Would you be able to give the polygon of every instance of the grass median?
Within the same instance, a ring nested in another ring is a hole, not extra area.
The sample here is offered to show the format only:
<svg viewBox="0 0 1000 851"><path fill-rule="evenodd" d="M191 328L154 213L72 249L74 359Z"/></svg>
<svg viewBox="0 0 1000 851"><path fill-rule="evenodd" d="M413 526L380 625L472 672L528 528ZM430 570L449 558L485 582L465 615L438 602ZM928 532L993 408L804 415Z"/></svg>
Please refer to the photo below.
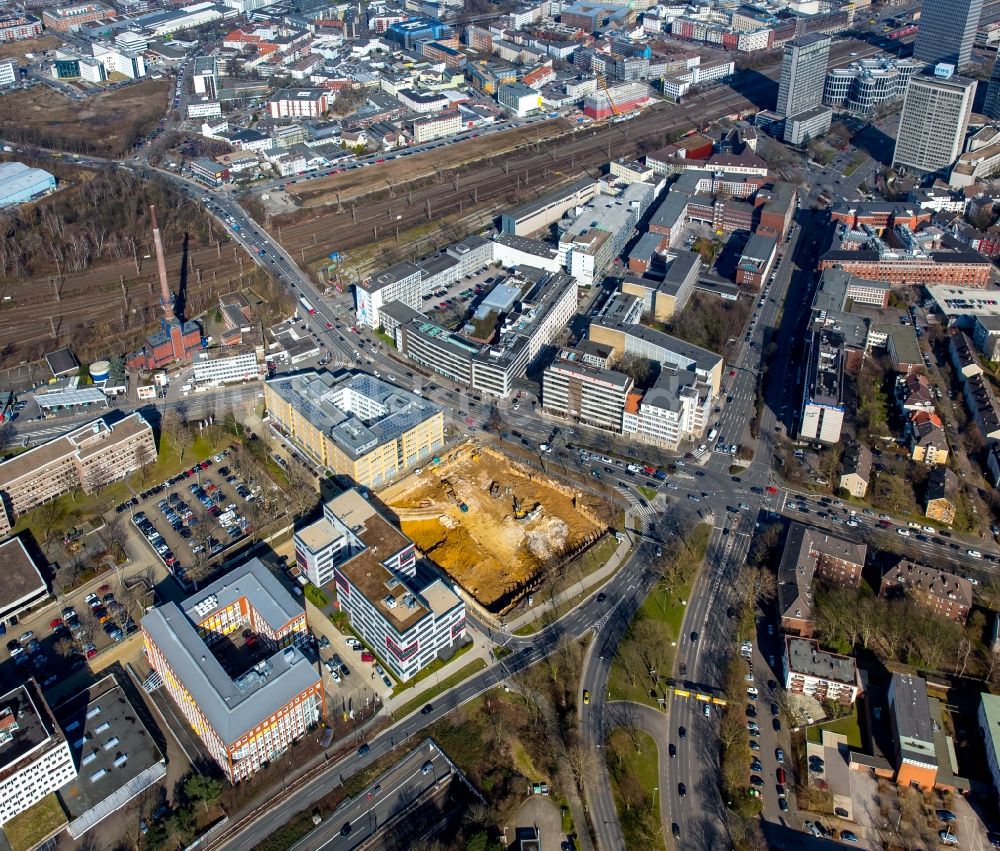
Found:
<svg viewBox="0 0 1000 851"><path fill-rule="evenodd" d="M487 664L484 659L477 659L464 666L453 674L439 681L431 688L404 704L393 712L393 717L397 720L411 713L424 705L440 694L454 687L478 672L486 668Z"/></svg>

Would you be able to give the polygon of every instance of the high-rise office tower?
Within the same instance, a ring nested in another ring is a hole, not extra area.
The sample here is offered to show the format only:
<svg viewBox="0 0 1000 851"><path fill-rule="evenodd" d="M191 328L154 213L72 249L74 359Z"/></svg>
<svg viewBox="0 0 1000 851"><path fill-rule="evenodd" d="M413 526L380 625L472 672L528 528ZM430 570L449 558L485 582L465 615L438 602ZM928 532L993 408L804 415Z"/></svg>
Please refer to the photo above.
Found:
<svg viewBox="0 0 1000 851"><path fill-rule="evenodd" d="M952 64L958 69L967 65L970 60L975 34L980 22L983 0L923 0L917 36L914 47L913 58L933 66L942 63Z"/></svg>
<svg viewBox="0 0 1000 851"><path fill-rule="evenodd" d="M998 56L993 68L986 95L983 109L983 113L990 118L994 120L1000 120L1000 56Z"/></svg>
<svg viewBox="0 0 1000 851"><path fill-rule="evenodd" d="M789 42L785 47L778 94L777 113L785 119L784 140L792 144L801 144L808 138L814 138L826 132L830 127L832 112L829 108L822 106L822 100L831 40L829 35L814 33Z"/></svg>
<svg viewBox="0 0 1000 851"><path fill-rule="evenodd" d="M950 66L944 65L914 76L908 86L901 115L893 161L895 166L917 174L935 173L950 166L962 152L976 88L976 81L950 74Z"/></svg>

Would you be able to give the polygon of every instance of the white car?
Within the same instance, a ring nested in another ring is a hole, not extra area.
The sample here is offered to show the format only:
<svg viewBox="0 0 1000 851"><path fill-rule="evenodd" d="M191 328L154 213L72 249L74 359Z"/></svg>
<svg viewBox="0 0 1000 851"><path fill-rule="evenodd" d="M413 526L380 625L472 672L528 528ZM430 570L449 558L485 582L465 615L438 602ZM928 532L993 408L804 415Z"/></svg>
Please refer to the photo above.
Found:
<svg viewBox="0 0 1000 851"><path fill-rule="evenodd" d="M751 686L747 688L747 693L751 698L756 699L759 695L759 690L755 687Z"/></svg>
<svg viewBox="0 0 1000 851"><path fill-rule="evenodd" d="M897 534L904 537L909 537L911 533L910 533L909 529L903 528L897 528Z"/></svg>
<svg viewBox="0 0 1000 851"><path fill-rule="evenodd" d="M972 549L967 549L967 555L976 558L982 558L982 552Z"/></svg>
<svg viewBox="0 0 1000 851"><path fill-rule="evenodd" d="M935 528L928 525L924 525L922 528L923 531L932 534L936 532Z"/></svg>

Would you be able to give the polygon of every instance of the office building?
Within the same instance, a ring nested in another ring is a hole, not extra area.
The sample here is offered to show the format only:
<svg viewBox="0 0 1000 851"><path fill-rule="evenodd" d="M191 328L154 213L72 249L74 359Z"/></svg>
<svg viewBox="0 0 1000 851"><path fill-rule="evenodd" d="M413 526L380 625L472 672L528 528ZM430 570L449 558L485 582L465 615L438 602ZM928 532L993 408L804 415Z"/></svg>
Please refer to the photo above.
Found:
<svg viewBox="0 0 1000 851"><path fill-rule="evenodd" d="M204 96L210 100L215 100L219 97L220 85L220 78L217 59L212 56L195 57L192 73L192 79L195 93Z"/></svg>
<svg viewBox="0 0 1000 851"><path fill-rule="evenodd" d="M987 765L993 782L995 801L1000 799L1000 696L994 695L984 691L980 696L980 703L977 714L979 731L981 736Z"/></svg>
<svg viewBox="0 0 1000 851"><path fill-rule="evenodd" d="M422 462L444 445L443 412L439 406L411 392L364 374L335 375L311 370L265 381L265 403L270 420L314 462L361 485L375 488L387 483L403 471Z"/></svg>
<svg viewBox="0 0 1000 851"><path fill-rule="evenodd" d="M86 2L80 3L50 7L43 10L42 19L46 28L62 32L78 30L82 24L116 18L116 12L111 7L100 2Z"/></svg>
<svg viewBox="0 0 1000 851"><path fill-rule="evenodd" d="M866 545L845 540L799 523L791 523L777 571L777 603L781 628L786 632L808 638L812 636L815 626L813 615L814 580L821 580L828 584L852 588L858 588L867 553Z"/></svg>
<svg viewBox="0 0 1000 851"><path fill-rule="evenodd" d="M0 162L0 208L22 203L35 199L52 191L56 185L55 177L50 173L42 169L32 168L15 161Z"/></svg>
<svg viewBox="0 0 1000 851"><path fill-rule="evenodd" d="M302 117L319 118L328 110L328 92L324 89L300 88L286 88L277 92L269 101L269 113L272 118L297 118Z"/></svg>
<svg viewBox="0 0 1000 851"><path fill-rule="evenodd" d="M995 121L1000 120L1000 54L994 64L988 86L983 109L983 112L986 116Z"/></svg>
<svg viewBox="0 0 1000 851"><path fill-rule="evenodd" d="M828 70L825 80L823 103L835 109L848 111L864 115L872 113L882 105L904 97L908 84L914 73L922 69L924 64L911 59L902 59L892 56L878 56L852 62L848 67Z"/></svg>
<svg viewBox="0 0 1000 851"><path fill-rule="evenodd" d="M800 438L834 444L839 442L845 414L844 393L845 341L843 336L835 330L825 328L814 331L810 341L799 433Z"/></svg>
<svg viewBox="0 0 1000 851"><path fill-rule="evenodd" d="M67 739L55 720L49 707L33 678L0 696L0 824L4 824L77 776L77 771Z"/></svg>
<svg viewBox="0 0 1000 851"><path fill-rule="evenodd" d="M355 288L355 308L358 323L377 329L382 325L382 306L397 301L414 310L420 310L425 296L440 288L447 288L463 277L492 263L494 259L494 242L473 234L445 249L416 262L402 261L359 283Z"/></svg>
<svg viewBox="0 0 1000 851"><path fill-rule="evenodd" d="M814 33L788 42L785 46L776 111L785 121L784 140L791 144L800 145L825 133L830 127L832 111L822 104L831 38L826 34Z"/></svg>
<svg viewBox="0 0 1000 851"><path fill-rule="evenodd" d="M522 118L540 111L542 107L541 93L522 83L511 82L500 86L497 95L498 104L505 108L518 117Z"/></svg>
<svg viewBox="0 0 1000 851"><path fill-rule="evenodd" d="M944 171L954 163L962 152L976 88L975 80L934 71L913 75L906 92L897 134L893 163L895 167L920 175Z"/></svg>
<svg viewBox="0 0 1000 851"><path fill-rule="evenodd" d="M891 755L896 774L895 781L902 789L915 786L929 791L935 784L938 767L935 743L935 734L925 680L914 674L892 673L888 693L888 701L893 750Z"/></svg>
<svg viewBox="0 0 1000 851"><path fill-rule="evenodd" d="M147 660L180 710L228 779L235 784L252 776L261 766L273 760L325 717L325 691L316 667L296 646L308 637L305 611L264 564L255 557L178 604L171 602L150 611L141 621ZM257 640L249 647L241 634L249 629ZM228 673L215 654L227 659ZM257 644L267 651L262 659ZM234 674L234 664L244 669Z"/></svg>
<svg viewBox="0 0 1000 851"><path fill-rule="evenodd" d="M617 433L622 432L622 417L628 395L632 387L631 377L613 370L597 367L584 362L573 349L563 349L556 360L544 370L542 384L542 407L544 412L569 419L573 422Z"/></svg>
<svg viewBox="0 0 1000 851"><path fill-rule="evenodd" d="M983 4L982 0L923 0L920 7L919 27L913 51L913 58L930 66L946 63L960 69L969 64L976 33L979 27Z"/></svg>
<svg viewBox="0 0 1000 851"><path fill-rule="evenodd" d="M258 380L261 376L257 353L253 347L248 347L244 350L233 353L227 351L203 352L196 354L193 363L193 382L196 387L215 387L225 384Z"/></svg>
<svg viewBox="0 0 1000 851"><path fill-rule="evenodd" d="M907 597L936 615L962 624L966 623L973 601L973 586L969 580L960 576L903 559L895 566L886 569L881 579L880 597Z"/></svg>
<svg viewBox="0 0 1000 851"><path fill-rule="evenodd" d="M700 438L704 435L714 399L710 385L690 371L667 365L661 365L659 373L652 387L642 394L634 393L629 394L623 416L623 430L626 435L640 442L675 451L683 440Z"/></svg>
<svg viewBox="0 0 1000 851"><path fill-rule="evenodd" d="M566 212L587 203L597 195L600 187L599 182L590 177L584 176L540 197L501 214L501 229L503 233L518 236L527 236L542 230L559 221Z"/></svg>
<svg viewBox="0 0 1000 851"><path fill-rule="evenodd" d="M591 341L611 347L617 357L628 356L644 357L662 365L673 367L681 371L689 371L708 385L714 398L720 392L723 366L723 358L715 353L646 326L627 324L598 317L590 322L588 336Z"/></svg>
<svg viewBox="0 0 1000 851"><path fill-rule="evenodd" d="M140 413L136 412L110 424L103 419L98 419L0 463L0 537L8 535L17 517L44 503L72 490L82 490L88 493L126 476L145 465L156 461L157 454L152 429Z"/></svg>
<svg viewBox="0 0 1000 851"><path fill-rule="evenodd" d="M845 704L853 704L861 689L861 683L855 660L851 657L821 650L816 640L789 635L785 637L783 658L786 690L798 694L807 694L819 700L835 700Z"/></svg>
<svg viewBox="0 0 1000 851"><path fill-rule="evenodd" d="M59 798L70 819L66 829L72 839L76 840L163 780L166 774L165 757L144 722L145 706L138 709L113 672L94 682L89 683L53 709L57 722L67 737L74 762L79 768L81 777L59 789Z"/></svg>
<svg viewBox="0 0 1000 851"><path fill-rule="evenodd" d="M417 562L414 543L388 521L354 488L325 503L323 519L295 533L296 561L307 577L316 585L334 584L339 609L349 616L352 628L399 680L406 681L445 652L449 651L465 637L465 604L445 580L428 572L430 568Z"/></svg>

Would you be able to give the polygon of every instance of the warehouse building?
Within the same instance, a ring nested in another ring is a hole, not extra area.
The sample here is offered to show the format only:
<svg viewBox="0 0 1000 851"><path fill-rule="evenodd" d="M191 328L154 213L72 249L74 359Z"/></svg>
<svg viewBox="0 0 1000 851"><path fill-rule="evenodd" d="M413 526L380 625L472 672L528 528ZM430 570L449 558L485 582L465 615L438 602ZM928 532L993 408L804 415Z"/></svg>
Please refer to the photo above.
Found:
<svg viewBox="0 0 1000 851"><path fill-rule="evenodd" d="M387 483L403 471L430 457L444 445L443 412L439 406L415 394L365 374L334 375L328 372L308 371L265 381L265 402L269 418L316 463L367 487L378 487Z"/></svg>
<svg viewBox="0 0 1000 851"><path fill-rule="evenodd" d="M350 617L352 627L401 681L408 680L465 637L465 603L446 582L417 563L414 543L388 521L354 488L325 503L323 519L295 533L296 562L315 585L335 584L338 607Z"/></svg>
<svg viewBox="0 0 1000 851"><path fill-rule="evenodd" d="M519 236L526 236L539 231L559 221L567 211L587 203L597 195L600 183L589 177L583 177L501 215L501 229L503 233Z"/></svg>
<svg viewBox="0 0 1000 851"><path fill-rule="evenodd" d="M179 604L171 602L152 610L141 620L147 660L182 713L230 781L236 783L253 775L261 766L273 760L325 717L325 690L315 666L296 646L307 637L306 613L261 560L253 558ZM267 651L263 658L251 647L234 639L248 628ZM225 652L229 673L215 654ZM231 674L239 661L243 672Z"/></svg>
<svg viewBox="0 0 1000 851"><path fill-rule="evenodd" d="M56 183L55 177L48 172L37 168L31 168L19 162L10 161L0 163L0 208L6 207L33 200L54 190Z"/></svg>

